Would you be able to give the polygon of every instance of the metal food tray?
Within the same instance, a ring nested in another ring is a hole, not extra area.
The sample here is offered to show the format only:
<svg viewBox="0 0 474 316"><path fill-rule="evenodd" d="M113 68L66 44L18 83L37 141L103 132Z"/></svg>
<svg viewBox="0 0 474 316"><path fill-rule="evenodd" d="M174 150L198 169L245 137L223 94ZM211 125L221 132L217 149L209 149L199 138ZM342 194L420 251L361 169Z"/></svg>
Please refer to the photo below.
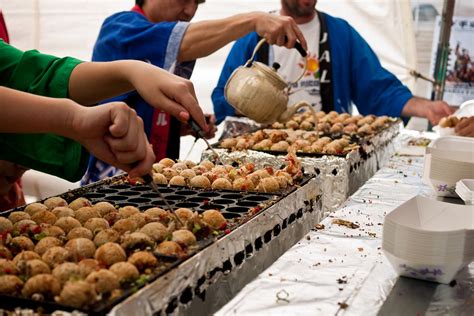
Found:
<svg viewBox="0 0 474 316"><path fill-rule="evenodd" d="M269 205L276 203L287 195L296 190L298 187L291 187L284 191L275 193L265 193L219 190L191 189L187 187L159 185L160 191L171 205L176 208L185 207L200 212L210 209L219 209L228 222L228 229L234 230L244 223L265 212ZM129 185L126 175L115 176L96 183L58 195L69 202L79 197L84 197L95 203L103 201L111 203L120 207L127 205L135 206L142 211L152 207L163 207L164 203L159 196L151 187L144 185ZM175 269L201 251L214 243L218 239L224 239L229 238L222 232L220 235L198 240L197 250L189 252L186 258L163 257L155 254L162 264L155 270L155 274L150 277L147 283L140 286L135 285L123 290L123 294L113 300L103 300L96 303L90 308L81 311L91 315L105 315L118 303L136 292L137 288L150 286L157 279ZM50 313L57 310L70 311L75 309L52 301L37 301L17 296L0 295L0 308L11 310L17 307L39 309L43 312ZM11 210L1 212L0 216L8 216L11 212L23 210L25 205ZM262 206L260 213L253 214L248 211L257 206ZM311 181L311 176L305 176L300 185L304 186Z"/></svg>

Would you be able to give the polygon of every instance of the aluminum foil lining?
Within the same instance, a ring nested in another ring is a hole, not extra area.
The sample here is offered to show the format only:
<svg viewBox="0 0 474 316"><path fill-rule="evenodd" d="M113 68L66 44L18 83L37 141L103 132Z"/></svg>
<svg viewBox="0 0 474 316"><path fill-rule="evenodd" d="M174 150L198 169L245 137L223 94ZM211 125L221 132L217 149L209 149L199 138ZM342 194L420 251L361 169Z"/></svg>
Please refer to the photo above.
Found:
<svg viewBox="0 0 474 316"><path fill-rule="evenodd" d="M313 177L308 182L233 231L228 235L207 247L175 268L142 289L112 309L110 315L130 315L180 314L185 313L202 314L214 306L214 310L221 306L237 293L250 279L235 277L239 281L226 285L226 290L218 291L216 295L225 297L225 300L205 295L204 300L199 297L210 285L219 283L219 276L226 272L230 273L246 267L251 270L254 265L253 276L257 275L272 263L285 251L305 234L309 231L311 227L321 219L320 189L319 181ZM294 223L299 225L299 232L295 234L289 234L279 243L280 233L284 230L283 226L290 227ZM268 257L264 251L257 251L257 248L265 249L271 239L277 240L274 244L276 248ZM247 255L255 258L259 264L246 262ZM188 308L197 304L199 308ZM253 250L249 255L248 253L250 246Z"/></svg>
<svg viewBox="0 0 474 316"><path fill-rule="evenodd" d="M474 262L458 274L456 285L452 286L399 277L382 252L382 228L385 215L407 200L418 194L435 198L435 191L422 183L423 158L394 156L385 167L380 170L339 208L321 223L326 228L312 231L249 284L231 301L219 311L216 315L259 315L263 314L282 315L378 315L422 314L431 315L474 315ZM344 219L356 224L358 228L353 229L332 223L336 219Z"/></svg>
<svg viewBox="0 0 474 316"><path fill-rule="evenodd" d="M262 125L248 118L244 117L237 117L229 116L220 124L223 125L223 132L221 136L220 135L220 140L227 138L236 136L247 133L251 133L263 127Z"/></svg>

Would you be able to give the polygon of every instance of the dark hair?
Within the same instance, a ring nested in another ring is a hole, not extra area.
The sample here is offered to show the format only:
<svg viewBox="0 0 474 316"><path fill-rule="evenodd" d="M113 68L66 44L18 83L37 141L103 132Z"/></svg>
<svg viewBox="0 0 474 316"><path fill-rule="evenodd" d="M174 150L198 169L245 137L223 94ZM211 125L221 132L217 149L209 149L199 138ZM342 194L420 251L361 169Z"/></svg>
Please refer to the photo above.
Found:
<svg viewBox="0 0 474 316"><path fill-rule="evenodd" d="M135 2L137 3L135 4L139 6L142 7L145 1L146 0L136 0Z"/></svg>

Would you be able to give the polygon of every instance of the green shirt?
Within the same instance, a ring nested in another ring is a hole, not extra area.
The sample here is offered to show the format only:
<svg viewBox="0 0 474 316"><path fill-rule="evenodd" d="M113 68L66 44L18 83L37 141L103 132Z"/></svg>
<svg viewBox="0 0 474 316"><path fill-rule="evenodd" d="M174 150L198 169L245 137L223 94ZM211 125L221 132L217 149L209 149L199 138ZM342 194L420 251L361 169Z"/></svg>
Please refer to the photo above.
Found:
<svg viewBox="0 0 474 316"><path fill-rule="evenodd" d="M86 171L89 153L78 143L70 139L52 134L26 134L0 133L0 160L5 160L13 162L28 168L34 169L61 177L70 181L78 181ZM67 98L69 79L72 71L81 61L70 57L60 58L40 53L34 50L23 52L0 40L0 85L14 89L38 95L59 98Z"/></svg>

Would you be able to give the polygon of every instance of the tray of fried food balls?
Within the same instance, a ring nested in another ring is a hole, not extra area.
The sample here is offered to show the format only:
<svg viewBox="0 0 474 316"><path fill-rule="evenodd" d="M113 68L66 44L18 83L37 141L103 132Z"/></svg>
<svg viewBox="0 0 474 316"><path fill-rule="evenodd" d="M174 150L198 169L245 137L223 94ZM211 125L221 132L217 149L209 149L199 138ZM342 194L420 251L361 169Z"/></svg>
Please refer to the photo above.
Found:
<svg viewBox="0 0 474 316"><path fill-rule="evenodd" d="M153 166L169 177L166 184L161 182L161 173L154 171L154 177L164 198L174 210L174 214L166 210L164 201L150 186L131 181L125 176L80 188L43 201L0 213L0 307L8 309L19 307L39 308L47 312L78 309L89 314L104 314L119 302L213 242L222 237L274 203L291 190L289 185L298 182L287 171L257 170L250 164L237 168L226 166L226 178L220 173L223 169L206 160L199 164L175 162L166 158ZM244 170L252 184L243 181L242 186L229 187L228 183L210 182L211 174L226 179L232 178L233 171L243 174ZM175 182L179 179L166 167L179 172L183 178L191 180L184 185ZM253 182L254 178L270 178L271 172L275 182ZM183 177L193 169L196 176L204 176L208 181L192 177ZM286 185L280 185L283 179L277 177L285 177Z"/></svg>

